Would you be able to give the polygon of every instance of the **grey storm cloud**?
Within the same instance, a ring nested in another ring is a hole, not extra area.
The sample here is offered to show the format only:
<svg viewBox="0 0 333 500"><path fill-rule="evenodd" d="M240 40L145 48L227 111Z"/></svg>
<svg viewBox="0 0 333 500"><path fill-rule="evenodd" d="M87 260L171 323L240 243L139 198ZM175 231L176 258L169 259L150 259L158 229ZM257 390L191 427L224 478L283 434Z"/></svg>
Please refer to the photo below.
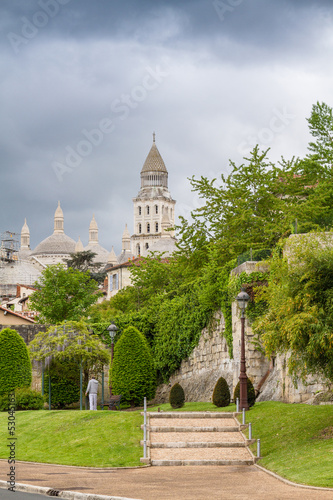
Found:
<svg viewBox="0 0 333 500"><path fill-rule="evenodd" d="M140 171L152 143L152 131L156 131L157 145L168 168L170 193L177 200L176 213L187 217L201 202L191 190L188 177L204 175L214 178L230 171L229 158L238 163L257 142L264 148L271 147L271 159L306 154L309 137L305 118L310 115L312 105L319 99L331 104L332 75L329 62L333 52L332 25L333 8L330 1L266 0L164 0L111 2L106 0L2 0L0 7L0 106L1 195L0 231L9 230L19 232L27 216L33 248L53 231L53 216L59 198L64 212L66 234L87 243L89 223L94 212L99 226L100 243L108 249L113 245L120 252L122 232L126 222L132 232L132 200L140 188Z"/></svg>

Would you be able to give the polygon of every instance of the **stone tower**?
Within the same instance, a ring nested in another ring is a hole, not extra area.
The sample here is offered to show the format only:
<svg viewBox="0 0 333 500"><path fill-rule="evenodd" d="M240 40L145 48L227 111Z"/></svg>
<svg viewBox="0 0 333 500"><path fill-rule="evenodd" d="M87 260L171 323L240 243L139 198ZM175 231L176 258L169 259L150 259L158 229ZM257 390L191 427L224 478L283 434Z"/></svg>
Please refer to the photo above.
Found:
<svg viewBox="0 0 333 500"><path fill-rule="evenodd" d="M173 200L168 189L168 172L155 143L155 134L154 132L152 146L141 170L141 187L136 198L133 198L134 208L134 233L131 237L131 251L134 256L146 256L151 246L162 237L162 220L168 218L170 226L174 228L174 222L175 218L174 209L176 201Z"/></svg>

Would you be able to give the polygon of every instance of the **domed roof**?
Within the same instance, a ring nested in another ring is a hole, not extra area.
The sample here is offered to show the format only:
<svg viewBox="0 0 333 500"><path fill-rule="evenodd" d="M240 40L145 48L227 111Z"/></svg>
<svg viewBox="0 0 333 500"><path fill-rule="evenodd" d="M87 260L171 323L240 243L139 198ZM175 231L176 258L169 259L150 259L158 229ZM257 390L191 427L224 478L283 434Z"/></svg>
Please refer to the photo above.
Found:
<svg viewBox="0 0 333 500"><path fill-rule="evenodd" d="M0 267L0 283L8 285L15 285L15 288L17 283L31 285L39 278L41 272L39 267L27 261L20 260L15 262L7 263Z"/></svg>
<svg viewBox="0 0 333 500"><path fill-rule="evenodd" d="M50 236L37 245L31 255L48 255L53 254L58 255L74 253L75 251L76 242L71 238L64 233L55 233Z"/></svg>
<svg viewBox="0 0 333 500"><path fill-rule="evenodd" d="M98 243L89 243L84 249L85 251L89 250L94 253L96 254L93 260L94 263L99 263L106 264L108 261L109 252Z"/></svg>
<svg viewBox="0 0 333 500"><path fill-rule="evenodd" d="M142 168L141 173L146 172L150 172L154 171L157 172L163 172L167 173L167 169L155 143L155 133L153 136L153 144Z"/></svg>

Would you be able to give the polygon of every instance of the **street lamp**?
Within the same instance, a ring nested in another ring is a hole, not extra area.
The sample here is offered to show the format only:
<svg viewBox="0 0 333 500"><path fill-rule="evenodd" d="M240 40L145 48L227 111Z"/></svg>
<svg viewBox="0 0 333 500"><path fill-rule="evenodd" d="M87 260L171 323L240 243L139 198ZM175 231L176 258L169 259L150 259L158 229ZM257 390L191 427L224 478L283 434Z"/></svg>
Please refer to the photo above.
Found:
<svg viewBox="0 0 333 500"><path fill-rule="evenodd" d="M107 329L109 333L111 341L111 368L112 366L114 354L114 339L118 330L117 326L112 322ZM112 385L111 376L110 379L110 383L109 387L110 393L110 399L112 395Z"/></svg>
<svg viewBox="0 0 333 500"><path fill-rule="evenodd" d="M248 302L250 298L246 292L244 288L242 288L240 293L237 295L236 299L241 310L241 349L240 370L240 374L239 378L240 384L240 409L249 410L247 392L247 377L246 372L245 349L245 310L247 306Z"/></svg>

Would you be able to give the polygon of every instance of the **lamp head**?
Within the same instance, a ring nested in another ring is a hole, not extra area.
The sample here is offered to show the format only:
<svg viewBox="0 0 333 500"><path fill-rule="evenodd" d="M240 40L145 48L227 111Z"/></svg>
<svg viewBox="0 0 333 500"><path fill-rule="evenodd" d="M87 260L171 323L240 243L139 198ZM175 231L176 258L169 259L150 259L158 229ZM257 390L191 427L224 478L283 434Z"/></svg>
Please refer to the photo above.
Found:
<svg viewBox="0 0 333 500"><path fill-rule="evenodd" d="M249 301L250 297L246 292L244 288L242 286L241 291L237 296L236 299L240 308L242 312L242 314L245 310Z"/></svg>
<svg viewBox="0 0 333 500"><path fill-rule="evenodd" d="M107 329L109 333L111 341L112 344L113 342L115 337L118 330L118 327L112 322Z"/></svg>

